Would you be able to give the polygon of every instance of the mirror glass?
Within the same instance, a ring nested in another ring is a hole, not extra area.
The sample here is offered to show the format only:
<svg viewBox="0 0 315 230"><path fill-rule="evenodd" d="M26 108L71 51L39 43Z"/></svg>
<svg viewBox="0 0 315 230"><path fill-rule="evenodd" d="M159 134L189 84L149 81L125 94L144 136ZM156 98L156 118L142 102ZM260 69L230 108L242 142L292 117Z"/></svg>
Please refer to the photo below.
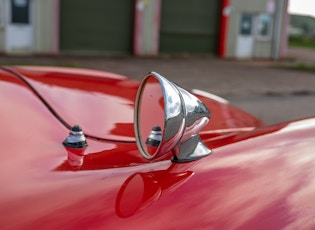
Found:
<svg viewBox="0 0 315 230"><path fill-rule="evenodd" d="M143 85L142 91L140 97L138 112L138 135L140 138L140 142L143 153L149 158L155 157L153 156L157 154L161 142L163 137L164 123L164 100L162 88L160 83L158 79L152 75L148 76Z"/></svg>

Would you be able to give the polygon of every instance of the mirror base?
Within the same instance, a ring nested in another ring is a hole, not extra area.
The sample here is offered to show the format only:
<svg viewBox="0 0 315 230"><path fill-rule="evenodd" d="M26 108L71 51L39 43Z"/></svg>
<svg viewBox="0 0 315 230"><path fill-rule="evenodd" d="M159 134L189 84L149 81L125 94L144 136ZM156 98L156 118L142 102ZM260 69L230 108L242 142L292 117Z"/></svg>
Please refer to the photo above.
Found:
<svg viewBox="0 0 315 230"><path fill-rule="evenodd" d="M195 135L190 138L184 142L182 143L174 149L172 150L174 158L173 156L172 162L176 162L176 163L193 161L207 156L211 154L212 152L201 140L199 135Z"/></svg>

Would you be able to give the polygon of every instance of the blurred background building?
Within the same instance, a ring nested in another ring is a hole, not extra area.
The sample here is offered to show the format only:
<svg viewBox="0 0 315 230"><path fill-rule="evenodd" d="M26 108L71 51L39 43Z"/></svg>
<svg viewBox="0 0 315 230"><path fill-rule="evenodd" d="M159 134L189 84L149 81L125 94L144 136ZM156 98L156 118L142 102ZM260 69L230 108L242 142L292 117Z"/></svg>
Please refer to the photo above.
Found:
<svg viewBox="0 0 315 230"><path fill-rule="evenodd" d="M58 38L59 40L59 31L58 14L59 10L57 1L51 0L0 0L0 52L7 54L22 54L45 53L49 54L54 53L58 53L59 49Z"/></svg>
<svg viewBox="0 0 315 230"><path fill-rule="evenodd" d="M0 0L0 52L4 54L63 54L86 55L123 55L152 56L162 54L197 54L216 55L229 58L275 58L284 57L286 53L287 41L288 15L287 10L288 0L197 0L193 1L181 0L108 0L104 1L98 0Z"/></svg>
<svg viewBox="0 0 315 230"><path fill-rule="evenodd" d="M280 57L285 57L287 49L287 33L289 22L289 18L287 10L288 6L288 0L230 0L230 2L226 7L223 13L228 17L227 28L227 38L224 45L226 47L223 55L228 57L249 58L272 58L276 59Z"/></svg>

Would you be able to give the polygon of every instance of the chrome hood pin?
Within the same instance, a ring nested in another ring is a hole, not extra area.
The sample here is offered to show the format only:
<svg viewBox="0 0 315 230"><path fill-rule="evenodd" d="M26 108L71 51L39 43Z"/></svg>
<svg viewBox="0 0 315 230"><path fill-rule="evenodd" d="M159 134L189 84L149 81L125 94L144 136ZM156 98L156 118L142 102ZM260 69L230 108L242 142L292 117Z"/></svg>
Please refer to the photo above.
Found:
<svg viewBox="0 0 315 230"><path fill-rule="evenodd" d="M75 125L71 130L68 137L64 140L63 144L68 154L68 162L72 167L76 168L80 168L83 164L84 157L84 153L88 145L84 134L80 126L79 125Z"/></svg>
<svg viewBox="0 0 315 230"><path fill-rule="evenodd" d="M86 148L87 146L87 144L85 136L83 133L82 128L78 125L74 125L76 126L73 126L70 132L68 137L67 137L63 143L64 146L70 148Z"/></svg>

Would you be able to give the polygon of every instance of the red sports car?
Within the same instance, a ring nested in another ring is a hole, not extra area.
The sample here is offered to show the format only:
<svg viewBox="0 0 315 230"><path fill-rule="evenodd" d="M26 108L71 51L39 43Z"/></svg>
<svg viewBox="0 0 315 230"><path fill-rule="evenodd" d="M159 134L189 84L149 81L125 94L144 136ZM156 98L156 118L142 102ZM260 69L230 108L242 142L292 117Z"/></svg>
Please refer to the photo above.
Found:
<svg viewBox="0 0 315 230"><path fill-rule="evenodd" d="M116 74L92 70L50 67L1 67L0 72L1 151L0 158L0 229L200 229L315 229L315 119L311 118L267 126L263 122L230 104L224 99L200 90L186 90L155 72L148 73L140 83Z"/></svg>

